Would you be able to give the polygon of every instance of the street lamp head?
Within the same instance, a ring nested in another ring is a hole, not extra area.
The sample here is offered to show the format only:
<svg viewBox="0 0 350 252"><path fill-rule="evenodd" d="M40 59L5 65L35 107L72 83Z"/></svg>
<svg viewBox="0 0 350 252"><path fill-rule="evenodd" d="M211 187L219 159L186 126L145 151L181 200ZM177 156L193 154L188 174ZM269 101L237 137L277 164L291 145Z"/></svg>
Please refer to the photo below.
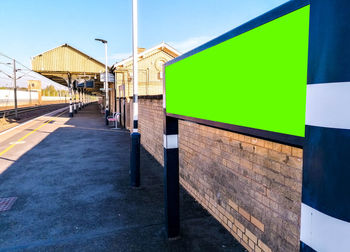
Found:
<svg viewBox="0 0 350 252"><path fill-rule="evenodd" d="M107 41L102 39L95 38L96 41L99 41L105 44L107 43Z"/></svg>

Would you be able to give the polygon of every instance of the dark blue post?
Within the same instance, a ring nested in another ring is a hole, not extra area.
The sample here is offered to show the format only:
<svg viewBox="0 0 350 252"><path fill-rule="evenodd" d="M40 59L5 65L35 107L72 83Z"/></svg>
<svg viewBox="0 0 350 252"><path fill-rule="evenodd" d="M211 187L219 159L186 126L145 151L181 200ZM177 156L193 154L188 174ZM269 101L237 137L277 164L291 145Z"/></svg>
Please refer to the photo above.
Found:
<svg viewBox="0 0 350 252"><path fill-rule="evenodd" d="M141 135L137 132L133 132L131 135L131 147L130 164L131 187L137 188L140 187L140 139Z"/></svg>
<svg viewBox="0 0 350 252"><path fill-rule="evenodd" d="M306 111L306 137L304 146L301 221L301 251L349 251L350 223L350 81L350 0L310 0L310 32L308 77Z"/></svg>
<svg viewBox="0 0 350 252"><path fill-rule="evenodd" d="M74 113L77 114L77 107L76 98L76 94L75 83L73 84L74 90Z"/></svg>
<svg viewBox="0 0 350 252"><path fill-rule="evenodd" d="M106 106L105 113L105 124L108 125L109 124L108 119L107 119L110 113L109 114L109 110Z"/></svg>
<svg viewBox="0 0 350 252"><path fill-rule="evenodd" d="M173 117L165 116L164 125L164 176L165 198L165 215L166 219L165 221L166 225L167 237L171 239L179 237L180 233L180 220L179 187L179 162L178 139L178 119Z"/></svg>
<svg viewBox="0 0 350 252"><path fill-rule="evenodd" d="M80 111L82 107L81 98L81 89L78 89L79 102L78 107Z"/></svg>
<svg viewBox="0 0 350 252"><path fill-rule="evenodd" d="M167 116L166 107L166 72L165 70L167 65L163 65L163 72L164 76L163 81L163 101L164 123L163 127L164 133L163 137L164 155L164 188L165 196L164 194L165 204L165 221L166 231L168 239L176 239L180 237L180 204L179 191L180 187L179 180L179 160L178 137L178 119L174 117Z"/></svg>

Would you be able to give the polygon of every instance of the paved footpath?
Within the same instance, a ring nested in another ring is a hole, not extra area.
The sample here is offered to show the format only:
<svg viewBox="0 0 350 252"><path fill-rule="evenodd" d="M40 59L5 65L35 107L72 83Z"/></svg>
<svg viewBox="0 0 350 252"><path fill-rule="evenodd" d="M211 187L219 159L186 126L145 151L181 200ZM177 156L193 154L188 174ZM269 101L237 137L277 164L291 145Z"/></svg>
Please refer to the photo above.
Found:
<svg viewBox="0 0 350 252"><path fill-rule="evenodd" d="M129 132L121 130L113 130L104 125L104 120L99 112L97 105L91 104L72 118L67 118L67 111L38 118L26 124L0 135L0 198L9 197L18 197L10 210L0 212L0 251L245 251L226 230L194 201L187 193L181 190L181 240L169 241L165 238L164 225L163 169L145 150L141 150L141 177L142 189L134 190L129 187Z"/></svg>

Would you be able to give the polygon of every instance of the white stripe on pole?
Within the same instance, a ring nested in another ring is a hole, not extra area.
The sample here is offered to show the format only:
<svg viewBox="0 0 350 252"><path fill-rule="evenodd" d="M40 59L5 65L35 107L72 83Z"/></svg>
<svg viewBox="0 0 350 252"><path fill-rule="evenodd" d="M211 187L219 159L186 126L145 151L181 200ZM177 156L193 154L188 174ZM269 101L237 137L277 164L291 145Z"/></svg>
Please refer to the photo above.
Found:
<svg viewBox="0 0 350 252"><path fill-rule="evenodd" d="M137 6L138 0L133 0L133 15L132 13L133 19L133 96L134 100L133 101L133 106L134 120L138 121L138 108L137 104L138 100L138 8Z"/></svg>
<svg viewBox="0 0 350 252"><path fill-rule="evenodd" d="M133 105L133 111L134 109L133 114L133 120L136 121L138 120L138 102L134 102Z"/></svg>
<svg viewBox="0 0 350 252"><path fill-rule="evenodd" d="M335 218L318 211L303 203L302 202L301 211L301 241L308 245L310 247L317 251L331 252L332 251L349 251L349 245L350 223Z"/></svg>
<svg viewBox="0 0 350 252"><path fill-rule="evenodd" d="M178 136L177 134L169 135L165 135L164 133L163 138L163 144L164 148L169 149L179 148L178 147Z"/></svg>
<svg viewBox="0 0 350 252"><path fill-rule="evenodd" d="M350 116L349 112L350 104L350 82L342 82L338 83L331 83L315 84L307 85L306 112L306 125L325 127L333 128L346 129L350 129Z"/></svg>

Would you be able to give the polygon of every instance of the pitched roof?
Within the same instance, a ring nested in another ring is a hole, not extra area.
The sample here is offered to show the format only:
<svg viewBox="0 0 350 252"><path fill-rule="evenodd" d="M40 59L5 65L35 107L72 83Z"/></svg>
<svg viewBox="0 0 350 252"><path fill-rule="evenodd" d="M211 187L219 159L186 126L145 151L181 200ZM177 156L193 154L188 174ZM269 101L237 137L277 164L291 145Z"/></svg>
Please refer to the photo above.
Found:
<svg viewBox="0 0 350 252"><path fill-rule="evenodd" d="M83 52L73 47L66 43L64 44L63 44L54 48L48 50L37 55L32 57L33 60L34 58L42 55L46 53L61 47L67 47L86 57L90 60L94 61L94 62L103 66L105 66L105 64L95 59Z"/></svg>
<svg viewBox="0 0 350 252"><path fill-rule="evenodd" d="M163 42L159 44L146 50L141 53L138 54L138 57L141 57L155 50L159 49L164 50L165 48L167 52L173 56L176 57L180 55L181 55L181 53L171 46L164 42ZM112 68L116 68L119 66L125 65L126 64L133 60L133 58L132 56L128 57L128 58L114 64Z"/></svg>

